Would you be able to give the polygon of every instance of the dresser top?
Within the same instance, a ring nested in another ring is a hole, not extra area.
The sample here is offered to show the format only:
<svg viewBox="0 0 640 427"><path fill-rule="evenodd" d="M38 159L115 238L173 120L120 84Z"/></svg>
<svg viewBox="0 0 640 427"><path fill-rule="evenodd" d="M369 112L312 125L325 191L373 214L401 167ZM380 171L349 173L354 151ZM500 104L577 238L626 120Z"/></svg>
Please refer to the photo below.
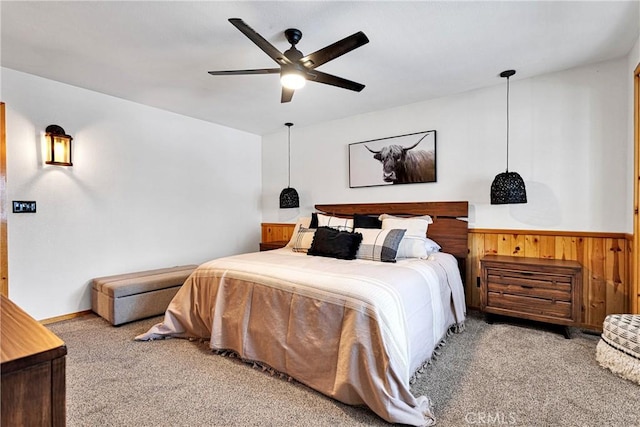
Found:
<svg viewBox="0 0 640 427"><path fill-rule="evenodd" d="M15 362L35 358L43 360L49 360L66 354L66 348L64 342L49 330L31 317L14 303L4 296L0 294L0 358L3 374L8 371Z"/></svg>

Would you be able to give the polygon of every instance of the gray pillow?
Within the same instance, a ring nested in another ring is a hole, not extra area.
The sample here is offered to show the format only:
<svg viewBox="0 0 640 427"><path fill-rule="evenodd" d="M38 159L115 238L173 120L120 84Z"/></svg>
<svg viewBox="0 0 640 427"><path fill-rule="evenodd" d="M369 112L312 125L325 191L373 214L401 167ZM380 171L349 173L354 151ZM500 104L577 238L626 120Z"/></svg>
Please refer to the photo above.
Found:
<svg viewBox="0 0 640 427"><path fill-rule="evenodd" d="M386 262L396 262L399 245L402 240L406 230L402 229L388 229L384 230L369 228L359 228L354 231L362 234L363 238L356 255L358 259Z"/></svg>

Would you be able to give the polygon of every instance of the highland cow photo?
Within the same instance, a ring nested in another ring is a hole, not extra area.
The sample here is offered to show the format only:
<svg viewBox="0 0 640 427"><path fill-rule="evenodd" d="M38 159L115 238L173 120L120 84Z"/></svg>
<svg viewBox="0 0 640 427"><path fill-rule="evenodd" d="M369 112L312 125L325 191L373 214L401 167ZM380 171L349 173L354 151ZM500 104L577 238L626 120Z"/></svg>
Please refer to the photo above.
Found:
<svg viewBox="0 0 640 427"><path fill-rule="evenodd" d="M360 142L349 144L349 188L399 184L436 182L436 130L420 132Z"/></svg>

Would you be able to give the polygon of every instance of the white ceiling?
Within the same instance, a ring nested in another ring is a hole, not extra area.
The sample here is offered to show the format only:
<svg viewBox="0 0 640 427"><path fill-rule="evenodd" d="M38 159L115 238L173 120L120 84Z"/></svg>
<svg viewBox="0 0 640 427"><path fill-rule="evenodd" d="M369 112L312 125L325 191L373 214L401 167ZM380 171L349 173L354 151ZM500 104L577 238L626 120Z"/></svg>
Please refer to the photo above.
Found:
<svg viewBox="0 0 640 427"><path fill-rule="evenodd" d="M1 62L2 66L261 135L281 130L286 121L301 126L398 106L501 83L499 72L512 68L518 71L513 80L625 56L638 38L640 22L639 1L511 1L379 2L297 1L169 2L165 1L1 2ZM211 76L206 71L274 67L278 65L226 20L233 17L241 18L282 52L289 47L282 32L289 27L299 28L304 35L297 47L306 55L360 30L366 34L371 42L317 69L365 84L365 89L359 93L311 82L295 93L292 103L280 104L279 75Z"/></svg>

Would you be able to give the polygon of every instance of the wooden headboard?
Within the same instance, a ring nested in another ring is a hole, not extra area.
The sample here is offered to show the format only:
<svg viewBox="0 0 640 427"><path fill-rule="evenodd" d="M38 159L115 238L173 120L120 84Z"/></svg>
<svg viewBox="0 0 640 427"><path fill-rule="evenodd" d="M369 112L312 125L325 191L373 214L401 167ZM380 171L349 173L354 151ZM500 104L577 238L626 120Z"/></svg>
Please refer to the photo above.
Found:
<svg viewBox="0 0 640 427"><path fill-rule="evenodd" d="M468 224L466 220L468 215L468 201L453 201L451 202L416 202L382 203L344 204L319 204L315 205L316 210L335 216L341 216L345 217L352 216L356 213L360 214L377 215L385 213L400 216L411 216L430 215L434 223L429 225L427 235L442 246L442 251L452 254L458 259L463 280L466 276L465 269L466 259L468 252Z"/></svg>

